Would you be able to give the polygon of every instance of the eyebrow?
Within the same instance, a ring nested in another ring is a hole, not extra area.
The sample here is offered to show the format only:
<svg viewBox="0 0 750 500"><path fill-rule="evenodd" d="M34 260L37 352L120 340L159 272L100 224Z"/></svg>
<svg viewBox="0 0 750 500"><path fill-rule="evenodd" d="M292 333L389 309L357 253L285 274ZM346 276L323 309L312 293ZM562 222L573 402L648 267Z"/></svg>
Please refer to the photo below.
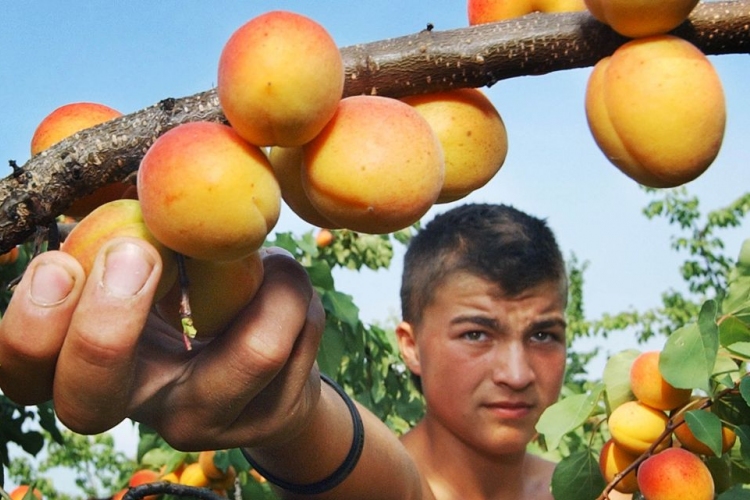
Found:
<svg viewBox="0 0 750 500"><path fill-rule="evenodd" d="M453 325L468 323L475 324L491 329L500 330L500 324L496 319L485 316L477 315L464 315L453 318L450 322ZM567 322L560 318L551 318L532 323L530 330L542 330L555 327L567 328Z"/></svg>

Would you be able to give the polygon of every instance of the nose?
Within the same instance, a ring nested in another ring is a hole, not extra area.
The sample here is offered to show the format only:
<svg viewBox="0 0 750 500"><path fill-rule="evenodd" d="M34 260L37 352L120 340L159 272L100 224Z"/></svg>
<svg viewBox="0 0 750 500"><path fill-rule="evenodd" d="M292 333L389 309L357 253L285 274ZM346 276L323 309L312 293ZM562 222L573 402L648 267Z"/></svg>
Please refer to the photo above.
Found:
<svg viewBox="0 0 750 500"><path fill-rule="evenodd" d="M523 390L534 382L535 378L535 373L527 352L522 344L517 342L510 342L512 343L498 345L494 350L494 356L492 374L492 380L497 385L504 385L514 390Z"/></svg>

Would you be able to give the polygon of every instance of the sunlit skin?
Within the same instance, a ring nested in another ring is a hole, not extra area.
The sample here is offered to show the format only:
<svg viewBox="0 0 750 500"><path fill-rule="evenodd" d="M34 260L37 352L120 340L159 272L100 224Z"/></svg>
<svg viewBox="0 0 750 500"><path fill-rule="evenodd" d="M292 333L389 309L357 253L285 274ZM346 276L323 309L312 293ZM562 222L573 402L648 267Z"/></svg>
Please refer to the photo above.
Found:
<svg viewBox="0 0 750 500"><path fill-rule="evenodd" d="M496 285L471 274L457 271L435 288L435 296L418 325L399 324L397 331L403 356L412 372L421 377L426 401L426 417L402 440L422 470L437 498L526 498L551 499L549 484L554 465L526 453L527 444L535 435L535 425L542 411L558 399L565 370L566 352L564 311L565 305L564 288L557 282L545 283L512 298L502 296Z"/></svg>

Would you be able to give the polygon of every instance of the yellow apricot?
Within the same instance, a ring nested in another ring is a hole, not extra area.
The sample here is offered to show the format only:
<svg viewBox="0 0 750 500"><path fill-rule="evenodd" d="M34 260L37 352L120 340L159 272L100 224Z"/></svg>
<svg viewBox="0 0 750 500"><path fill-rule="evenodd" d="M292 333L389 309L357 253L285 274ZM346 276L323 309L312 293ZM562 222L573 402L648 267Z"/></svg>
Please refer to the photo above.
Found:
<svg viewBox="0 0 750 500"><path fill-rule="evenodd" d="M204 473L201 466L198 462L194 462L186 465L179 478L179 484L200 487L206 487L210 485L210 480Z"/></svg>
<svg viewBox="0 0 750 500"><path fill-rule="evenodd" d="M617 474L621 473L637 459L638 455L627 452L614 442L611 438L604 445L600 453L599 463L600 469L605 480L608 483L612 482ZM620 479L614 487L617 491L624 493L633 493L638 490L636 478L635 470L631 470L630 472Z"/></svg>
<svg viewBox="0 0 750 500"><path fill-rule="evenodd" d="M636 401L628 401L614 409L608 419L609 430L612 438L617 444L629 453L639 455L646 451L662 434L665 430L668 422L668 416L663 412ZM670 445L670 439L665 439L656 449L662 449Z"/></svg>

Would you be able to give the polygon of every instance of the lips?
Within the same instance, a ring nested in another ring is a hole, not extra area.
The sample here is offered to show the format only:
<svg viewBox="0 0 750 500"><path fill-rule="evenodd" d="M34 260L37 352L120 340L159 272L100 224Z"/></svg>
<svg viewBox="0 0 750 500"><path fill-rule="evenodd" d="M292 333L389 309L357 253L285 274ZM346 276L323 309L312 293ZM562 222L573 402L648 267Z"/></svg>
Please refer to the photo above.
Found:
<svg viewBox="0 0 750 500"><path fill-rule="evenodd" d="M500 401L487 404L484 406L495 415L504 419L520 419L528 417L533 411L534 405L530 403L521 401Z"/></svg>

